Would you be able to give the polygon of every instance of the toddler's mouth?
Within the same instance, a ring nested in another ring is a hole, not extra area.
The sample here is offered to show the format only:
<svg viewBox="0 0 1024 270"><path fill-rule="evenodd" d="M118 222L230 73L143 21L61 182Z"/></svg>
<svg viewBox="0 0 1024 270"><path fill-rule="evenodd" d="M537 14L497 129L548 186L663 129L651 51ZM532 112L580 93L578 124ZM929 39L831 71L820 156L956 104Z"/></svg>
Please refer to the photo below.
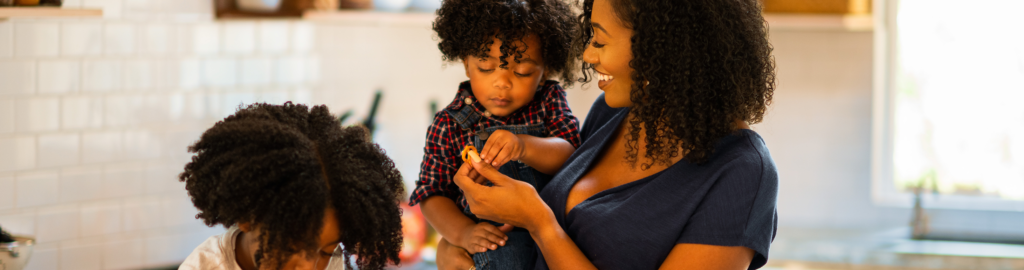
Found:
<svg viewBox="0 0 1024 270"><path fill-rule="evenodd" d="M497 98L493 98L491 99L490 99L493 104L497 106L506 106L510 104L512 102L508 99Z"/></svg>

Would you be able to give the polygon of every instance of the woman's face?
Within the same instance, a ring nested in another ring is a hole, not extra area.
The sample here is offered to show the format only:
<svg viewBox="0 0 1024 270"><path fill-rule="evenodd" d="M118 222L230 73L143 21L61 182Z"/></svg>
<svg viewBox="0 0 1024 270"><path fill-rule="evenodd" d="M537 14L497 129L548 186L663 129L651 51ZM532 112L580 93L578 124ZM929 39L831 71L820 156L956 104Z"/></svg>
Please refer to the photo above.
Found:
<svg viewBox="0 0 1024 270"><path fill-rule="evenodd" d="M632 29L625 27L612 9L611 0L594 0L591 19L593 39L583 54L583 60L588 63L593 64L597 73L598 85L605 93L605 100L608 105L615 108L632 106L630 98L631 88L634 83L631 77L633 70L628 64L632 60L631 45Z"/></svg>

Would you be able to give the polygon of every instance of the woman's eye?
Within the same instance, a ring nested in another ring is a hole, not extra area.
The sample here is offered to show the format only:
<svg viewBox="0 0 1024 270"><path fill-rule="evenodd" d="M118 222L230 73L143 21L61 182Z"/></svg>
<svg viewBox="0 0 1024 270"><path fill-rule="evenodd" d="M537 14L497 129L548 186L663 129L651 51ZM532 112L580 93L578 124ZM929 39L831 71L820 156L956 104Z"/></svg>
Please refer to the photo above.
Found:
<svg viewBox="0 0 1024 270"><path fill-rule="evenodd" d="M604 44L599 43L595 41L592 41L591 45L596 48L601 48L605 46Z"/></svg>
<svg viewBox="0 0 1024 270"><path fill-rule="evenodd" d="M479 71L484 73L488 73L494 71L494 69L488 69L478 68Z"/></svg>
<svg viewBox="0 0 1024 270"><path fill-rule="evenodd" d="M333 255L332 253L328 253L323 251L320 251L320 255L324 257L329 257Z"/></svg>

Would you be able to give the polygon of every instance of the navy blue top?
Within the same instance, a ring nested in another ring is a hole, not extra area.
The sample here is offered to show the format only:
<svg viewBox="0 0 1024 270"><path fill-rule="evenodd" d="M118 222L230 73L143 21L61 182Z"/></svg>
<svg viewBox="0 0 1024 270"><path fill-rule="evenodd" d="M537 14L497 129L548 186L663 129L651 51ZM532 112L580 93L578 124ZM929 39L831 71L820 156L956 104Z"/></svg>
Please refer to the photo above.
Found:
<svg viewBox="0 0 1024 270"><path fill-rule="evenodd" d="M600 192L578 204L566 215L566 206L568 194L576 182L595 162L604 146L613 139L615 131L628 113L628 108L611 108L606 104L603 93L595 102L585 121L581 132L582 144L567 161L563 168L541 192L541 197L553 210L558 222L587 258L599 269L657 269L677 243L689 243L726 246L745 246L756 252L749 269L758 269L766 263L770 245L774 238L777 227L776 205L778 188L778 174L774 163L762 138L752 130L739 130L721 140L706 163L698 165L682 160L662 171L648 177ZM535 269L548 269L542 253Z"/></svg>

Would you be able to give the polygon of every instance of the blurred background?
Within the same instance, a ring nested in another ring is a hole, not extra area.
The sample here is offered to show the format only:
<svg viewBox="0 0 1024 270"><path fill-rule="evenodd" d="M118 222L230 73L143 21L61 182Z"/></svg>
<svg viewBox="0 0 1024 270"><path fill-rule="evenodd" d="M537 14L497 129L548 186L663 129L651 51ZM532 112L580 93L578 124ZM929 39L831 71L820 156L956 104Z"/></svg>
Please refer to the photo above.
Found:
<svg viewBox="0 0 1024 270"><path fill-rule="evenodd" d="M190 157L185 148L207 128L239 107L252 102L326 104L338 115L348 113L345 124L357 124L370 117L376 92L382 93L374 118L376 140L395 161L411 191L419 169L425 132L435 109L452 101L458 83L466 79L461 65L442 63L430 25L440 0L42 0L0 0L0 225L11 233L36 237L27 269L136 269L175 268L200 242L224 229L207 227L194 218L196 211L176 176ZM763 0L779 78L774 100L764 122L752 127L764 137L780 172L779 228L766 269L1024 269L1024 117L1024 46L1022 0ZM403 268L431 269L435 238L414 209L409 210ZM582 121L601 90L586 83L567 90L571 108Z"/></svg>

